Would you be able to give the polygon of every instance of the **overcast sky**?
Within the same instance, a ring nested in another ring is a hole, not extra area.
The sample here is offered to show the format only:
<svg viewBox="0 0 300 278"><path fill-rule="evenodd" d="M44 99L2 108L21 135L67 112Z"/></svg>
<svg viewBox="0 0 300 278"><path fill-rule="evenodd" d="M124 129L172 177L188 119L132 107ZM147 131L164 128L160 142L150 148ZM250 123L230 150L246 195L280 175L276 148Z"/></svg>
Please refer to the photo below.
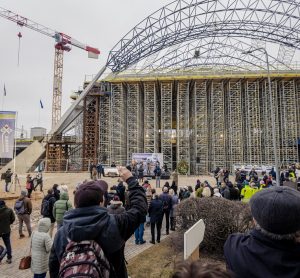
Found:
<svg viewBox="0 0 300 278"><path fill-rule="evenodd" d="M64 65L62 113L68 108L71 102L69 97L72 91L82 86L85 76L95 74L106 61L109 50L133 27L151 13L172 1L168 0L70 0L53 0L49 1L33 0L0 0L0 7L7 9L46 26L69 35L79 41L99 49L101 53L100 60L88 59L86 52L75 47L68 53L64 53ZM25 27L21 28L15 23L0 17L0 105L1 111L3 106L3 110L18 111L18 129L22 126L28 130L32 127L39 125L45 127L49 130L51 126L51 117L54 59L54 39L31 30ZM20 52L20 66L17 65L18 49L18 32L22 33ZM3 89L5 83L7 94L3 101ZM40 111L40 98L45 108ZM40 121L38 121L39 109L40 113Z"/></svg>

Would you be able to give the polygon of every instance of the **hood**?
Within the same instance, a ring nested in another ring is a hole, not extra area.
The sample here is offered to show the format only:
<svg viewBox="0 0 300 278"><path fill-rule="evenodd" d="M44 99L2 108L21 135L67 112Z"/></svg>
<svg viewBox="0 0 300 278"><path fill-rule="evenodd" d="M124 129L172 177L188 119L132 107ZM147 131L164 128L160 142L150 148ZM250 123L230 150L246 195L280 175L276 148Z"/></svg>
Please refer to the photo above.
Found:
<svg viewBox="0 0 300 278"><path fill-rule="evenodd" d="M92 207L77 208L67 212L64 217L63 224L64 233L65 233L67 237L74 241L78 242L84 240L95 240L100 243L102 248L108 252L112 253L120 249L124 244L124 240L120 236L119 230L115 220L114 216L107 213L107 209L102 207L96 206L90 206Z"/></svg>
<svg viewBox="0 0 300 278"><path fill-rule="evenodd" d="M69 198L68 193L64 192L61 192L60 195L60 200L69 200Z"/></svg>
<svg viewBox="0 0 300 278"><path fill-rule="evenodd" d="M7 208L8 207L4 206L0 208L0 214L2 214Z"/></svg>
<svg viewBox="0 0 300 278"><path fill-rule="evenodd" d="M51 223L50 218L43 218L39 220L38 225L38 232L42 232L47 233L50 229Z"/></svg>

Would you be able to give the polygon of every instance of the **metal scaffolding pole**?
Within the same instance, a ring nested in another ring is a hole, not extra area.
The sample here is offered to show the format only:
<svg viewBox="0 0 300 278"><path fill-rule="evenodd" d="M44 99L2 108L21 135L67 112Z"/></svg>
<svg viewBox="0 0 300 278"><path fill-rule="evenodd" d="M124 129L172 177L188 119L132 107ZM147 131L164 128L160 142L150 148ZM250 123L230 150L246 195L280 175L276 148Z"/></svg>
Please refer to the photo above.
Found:
<svg viewBox="0 0 300 278"><path fill-rule="evenodd" d="M110 96L106 94L107 95L104 95L100 96L99 103L99 152L99 161L104 165L109 165L111 164L110 155L110 130L111 126L110 117Z"/></svg>
<svg viewBox="0 0 300 278"><path fill-rule="evenodd" d="M261 119L260 106L259 81L247 81L245 85L245 110L246 114L245 123L245 155L244 160L246 164L259 165L262 163L262 130Z"/></svg>
<svg viewBox="0 0 300 278"><path fill-rule="evenodd" d="M116 165L126 165L127 155L127 146L126 144L127 140L126 121L126 97L124 88L122 83L113 83L111 87L110 120L111 121L110 136L111 143L110 144L111 161L115 161Z"/></svg>
<svg viewBox="0 0 300 278"><path fill-rule="evenodd" d="M223 82L213 81L211 85L210 107L211 119L210 125L211 137L211 154L210 158L212 163L211 166L211 170L216 167L226 168L228 166L226 161L225 138L226 134L225 133L225 117L224 94L224 86Z"/></svg>
<svg viewBox="0 0 300 278"><path fill-rule="evenodd" d="M172 129L172 91L173 87L171 82L169 83L163 83L165 82L161 83L161 150L163 154L164 159L164 163L166 163L169 169L172 169L172 161L173 163L172 154L172 142L173 138Z"/></svg>
<svg viewBox="0 0 300 278"><path fill-rule="evenodd" d="M127 86L127 163L131 161L132 153L143 153L143 141L144 137L143 128L143 107L142 96L139 84L137 83L128 83Z"/></svg>
<svg viewBox="0 0 300 278"><path fill-rule="evenodd" d="M226 114L228 115L227 120L227 133L226 137L228 138L228 160L231 166L234 164L239 164L243 163L244 150L243 137L243 123L242 106L242 102L241 81L234 82L233 80L228 83L228 90L226 100L227 98L227 109L228 109Z"/></svg>
<svg viewBox="0 0 300 278"><path fill-rule="evenodd" d="M154 82L149 83L144 83L144 153L156 153L159 151L158 148L158 108L157 95L156 86Z"/></svg>
<svg viewBox="0 0 300 278"><path fill-rule="evenodd" d="M208 110L207 103L208 105L207 92L207 81L195 81L194 87L191 93L190 114L191 125L190 128L191 132L190 139L190 146L191 174L205 174L209 171L208 166L208 141L209 137L208 128Z"/></svg>
<svg viewBox="0 0 300 278"><path fill-rule="evenodd" d="M189 122L189 82L179 82L177 88L177 130L176 134L177 150L177 164L184 159L188 164L190 173L190 148L189 131L190 133Z"/></svg>
<svg viewBox="0 0 300 278"><path fill-rule="evenodd" d="M279 105L278 101L277 82L276 80L272 82L271 89L269 85L269 81L264 80L262 90L262 98L263 118L264 116L263 123L263 136L262 136L264 148L263 147L264 155L263 164L270 165L275 165L277 160L280 156L280 149L279 151L280 144L279 121L278 109ZM276 143L276 150L275 152L274 145L274 139ZM274 124L274 130L272 127Z"/></svg>
<svg viewBox="0 0 300 278"><path fill-rule="evenodd" d="M297 101L296 97L295 80L289 81L280 81L279 86L280 108L280 115L281 129L280 127L281 135L281 153L282 163L286 166L292 163L294 163L298 160L297 137L299 126L299 122L297 122Z"/></svg>

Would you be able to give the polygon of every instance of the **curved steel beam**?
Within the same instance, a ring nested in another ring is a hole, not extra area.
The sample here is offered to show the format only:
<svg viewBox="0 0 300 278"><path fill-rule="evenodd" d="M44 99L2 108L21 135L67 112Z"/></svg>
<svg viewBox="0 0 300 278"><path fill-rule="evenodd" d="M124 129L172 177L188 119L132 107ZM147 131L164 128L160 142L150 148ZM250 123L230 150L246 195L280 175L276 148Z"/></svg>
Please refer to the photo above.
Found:
<svg viewBox="0 0 300 278"><path fill-rule="evenodd" d="M136 26L126 35L116 45L110 52L107 62L108 67L114 72L123 70L140 60L164 48L181 42L208 37L218 37L222 36L252 38L281 44L300 49L300 8L299 10L300 3L292 0L278 1L280 0L250 0L246 1L238 0L177 0L166 6L149 16Z"/></svg>

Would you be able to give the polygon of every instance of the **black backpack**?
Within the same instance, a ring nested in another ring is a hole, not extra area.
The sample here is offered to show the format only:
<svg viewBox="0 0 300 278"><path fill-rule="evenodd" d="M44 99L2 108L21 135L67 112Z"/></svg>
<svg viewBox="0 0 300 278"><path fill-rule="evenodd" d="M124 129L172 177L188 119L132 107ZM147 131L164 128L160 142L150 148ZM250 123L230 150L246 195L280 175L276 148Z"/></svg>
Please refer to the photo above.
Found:
<svg viewBox="0 0 300 278"><path fill-rule="evenodd" d="M41 209L41 215L44 216L49 216L51 215L50 210L50 202L51 198L48 199L44 198L42 202Z"/></svg>

